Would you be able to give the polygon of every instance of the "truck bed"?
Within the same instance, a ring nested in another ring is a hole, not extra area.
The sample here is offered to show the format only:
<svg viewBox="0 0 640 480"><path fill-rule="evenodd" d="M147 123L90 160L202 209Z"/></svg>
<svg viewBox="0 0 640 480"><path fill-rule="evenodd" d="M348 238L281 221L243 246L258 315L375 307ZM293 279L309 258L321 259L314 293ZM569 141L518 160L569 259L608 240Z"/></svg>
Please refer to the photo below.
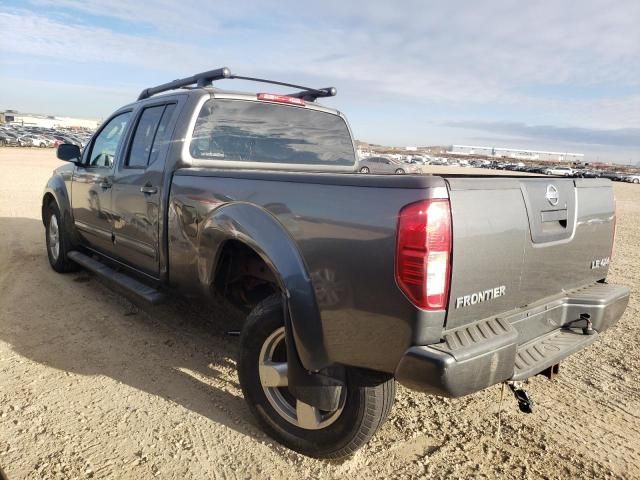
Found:
<svg viewBox="0 0 640 480"><path fill-rule="evenodd" d="M211 280L201 270L212 267L198 264L200 232L213 212L233 203L252 204L274 216L295 242L305 262L316 291L326 349L331 361L393 372L406 350L413 345L437 344L447 331L510 312L606 278L607 265L591 268L593 260L610 257L614 223L614 204L610 181L523 176L430 175L416 176L340 174L187 168L176 171L171 188L169 224L169 254L172 285L184 289L192 288L191 279ZM394 269L398 213L405 205L428 198L450 198L453 235L453 251L448 311L429 312L416 309L396 285ZM517 324L518 344L527 343L538 330L525 328L526 322ZM544 197L549 183L557 187L560 198L554 208Z"/></svg>

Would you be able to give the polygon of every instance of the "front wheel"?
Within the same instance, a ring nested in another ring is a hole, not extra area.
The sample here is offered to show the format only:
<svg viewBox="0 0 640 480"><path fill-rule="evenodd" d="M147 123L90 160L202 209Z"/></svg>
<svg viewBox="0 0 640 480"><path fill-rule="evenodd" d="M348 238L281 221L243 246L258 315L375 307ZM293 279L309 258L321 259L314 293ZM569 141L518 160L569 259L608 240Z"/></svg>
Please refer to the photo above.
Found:
<svg viewBox="0 0 640 480"><path fill-rule="evenodd" d="M285 446L302 454L319 458L343 458L351 455L372 437L385 420L391 408L395 395L395 381L390 375L365 372L357 369L347 369L346 381L338 407L335 411L324 411L296 399L288 389L285 331L281 297L274 295L261 302L248 317L241 336L241 352L238 364L238 373L244 396L251 411L266 432Z"/></svg>
<svg viewBox="0 0 640 480"><path fill-rule="evenodd" d="M70 246L70 242L68 235L64 229L59 208L53 201L48 205L45 221L45 237L49 262L52 268L59 273L63 273L78 270L78 265L66 257Z"/></svg>
<svg viewBox="0 0 640 480"><path fill-rule="evenodd" d="M640 182L640 180L638 179L634 179L633 182L635 184L639 184Z"/></svg>

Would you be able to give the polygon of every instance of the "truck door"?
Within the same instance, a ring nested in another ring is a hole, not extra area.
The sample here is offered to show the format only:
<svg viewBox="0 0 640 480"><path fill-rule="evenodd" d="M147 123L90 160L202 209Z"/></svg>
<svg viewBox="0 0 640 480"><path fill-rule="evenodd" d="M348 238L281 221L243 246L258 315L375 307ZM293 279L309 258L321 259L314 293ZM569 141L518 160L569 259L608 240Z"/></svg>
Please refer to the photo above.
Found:
<svg viewBox="0 0 640 480"><path fill-rule="evenodd" d="M82 164L77 167L74 173L72 185L72 207L75 226L89 246L105 253L110 254L113 248L112 237L112 221L111 198L115 165L122 151L122 139L132 113L128 111L116 115L110 119L94 137L84 151Z"/></svg>
<svg viewBox="0 0 640 480"><path fill-rule="evenodd" d="M151 104L143 108L137 115L131 141L115 172L112 196L112 207L115 254L117 258L138 269L155 277L159 277L160 221L160 203L164 173L164 165L175 120L176 103L167 103L166 99L161 103Z"/></svg>

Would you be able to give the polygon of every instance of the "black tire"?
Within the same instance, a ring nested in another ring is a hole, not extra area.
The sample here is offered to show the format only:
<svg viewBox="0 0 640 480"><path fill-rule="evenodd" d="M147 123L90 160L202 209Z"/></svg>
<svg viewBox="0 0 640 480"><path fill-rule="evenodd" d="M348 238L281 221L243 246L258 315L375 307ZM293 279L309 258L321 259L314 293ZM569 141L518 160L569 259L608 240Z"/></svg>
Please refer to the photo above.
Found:
<svg viewBox="0 0 640 480"><path fill-rule="evenodd" d="M58 207L56 203L52 201L48 205L45 216L45 238L49 263L54 270L59 273L65 273L79 270L79 266L68 258L67 254L70 248L71 243L68 234L63 227L62 218ZM53 217L55 219L57 227L58 249L56 254L53 247L51 230Z"/></svg>
<svg viewBox="0 0 640 480"><path fill-rule="evenodd" d="M640 182L640 180L638 179L634 179L633 182L635 184L639 184Z"/></svg>
<svg viewBox="0 0 640 480"><path fill-rule="evenodd" d="M395 381L389 374L383 374L354 369L347 369L344 405L338 417L330 424L320 429L311 430L294 425L280 414L269 401L261 384L258 368L260 355L263 345L272 334L283 327L284 321L280 295L274 295L261 302L248 317L241 336L241 351L238 366L239 377L245 399L252 413L266 432L280 443L293 450L311 457L339 459L349 456L369 441L386 419L391 409L394 400L396 388Z"/></svg>
<svg viewBox="0 0 640 480"><path fill-rule="evenodd" d="M370 169L367 167L363 167L359 169L360 173L366 174L370 173Z"/></svg>
<svg viewBox="0 0 640 480"><path fill-rule="evenodd" d="M399 168L395 170L395 174L399 174L400 175L405 174L405 171L403 169Z"/></svg>

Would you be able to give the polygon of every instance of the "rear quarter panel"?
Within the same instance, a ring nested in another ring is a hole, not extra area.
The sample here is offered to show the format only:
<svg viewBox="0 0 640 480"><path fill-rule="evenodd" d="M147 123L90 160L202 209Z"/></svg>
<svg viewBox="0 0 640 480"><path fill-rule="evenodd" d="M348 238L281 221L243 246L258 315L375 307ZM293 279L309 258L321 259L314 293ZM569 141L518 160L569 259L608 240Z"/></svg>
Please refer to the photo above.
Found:
<svg viewBox="0 0 640 480"><path fill-rule="evenodd" d="M322 324L323 339L329 358L335 362L392 372L406 349L415 342L414 331L425 323L425 319L409 302L396 285L394 270L397 215L403 206L439 192L445 192L443 180L437 177L393 177L399 188L387 188L379 186L390 182L369 176L313 174L278 174L271 172L243 172L201 171L190 169L174 176L169 205L169 251L171 284L185 291L208 291L208 285L203 285L202 272L198 272L198 255L203 251L201 227L194 225L193 218L205 219L216 209L234 202L250 202L276 218L295 242L304 260L315 291ZM442 314L437 320L441 330L443 318ZM185 219L185 209L190 212Z"/></svg>

